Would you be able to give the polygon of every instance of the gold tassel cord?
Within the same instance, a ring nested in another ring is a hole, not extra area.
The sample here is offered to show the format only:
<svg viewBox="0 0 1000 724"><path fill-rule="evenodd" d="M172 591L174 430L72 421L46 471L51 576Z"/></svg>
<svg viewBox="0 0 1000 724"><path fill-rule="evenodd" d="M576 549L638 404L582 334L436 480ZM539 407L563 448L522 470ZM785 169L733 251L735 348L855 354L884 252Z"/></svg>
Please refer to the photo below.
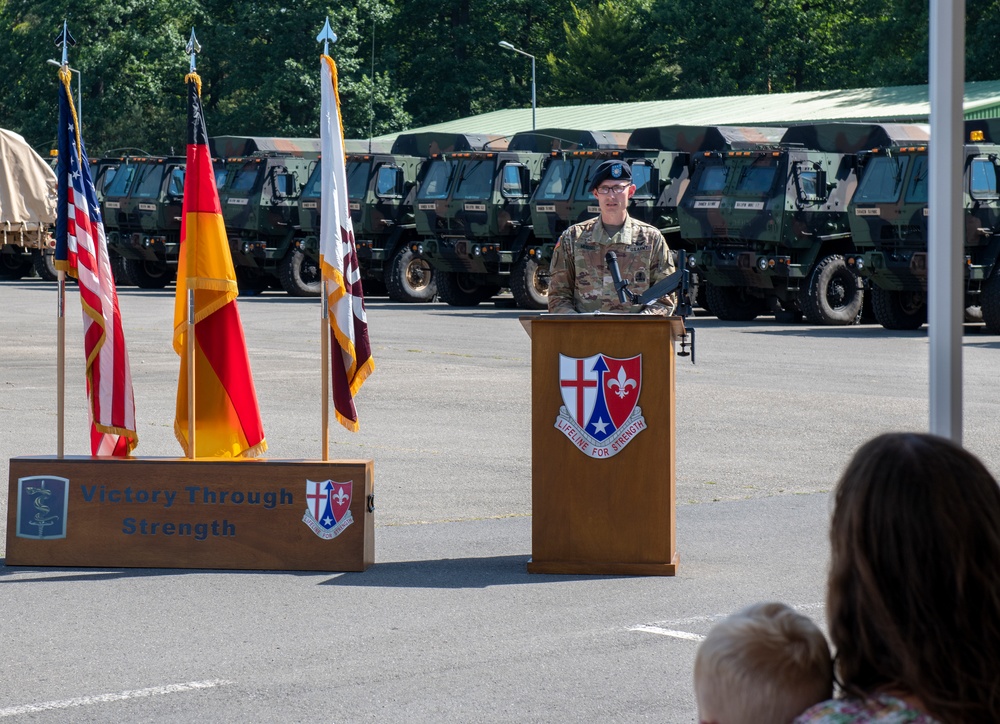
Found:
<svg viewBox="0 0 1000 724"><path fill-rule="evenodd" d="M71 74L67 65L62 65L58 72L59 79L64 87L72 116L74 121L75 138L78 159L82 159L83 156L78 116L77 111L73 102L71 87Z"/></svg>
<svg viewBox="0 0 1000 724"><path fill-rule="evenodd" d="M198 97L201 98L202 92L202 82L200 76L195 72L190 72L185 76L184 81L186 83L192 82L195 83Z"/></svg>

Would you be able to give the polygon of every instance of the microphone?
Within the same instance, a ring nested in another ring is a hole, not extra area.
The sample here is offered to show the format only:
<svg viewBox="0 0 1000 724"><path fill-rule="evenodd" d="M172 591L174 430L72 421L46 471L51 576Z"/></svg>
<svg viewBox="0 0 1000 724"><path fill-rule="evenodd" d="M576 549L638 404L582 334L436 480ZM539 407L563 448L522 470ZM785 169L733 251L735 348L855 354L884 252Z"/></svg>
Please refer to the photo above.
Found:
<svg viewBox="0 0 1000 724"><path fill-rule="evenodd" d="M627 283L622 280L616 254L614 251L607 251L605 258L620 302L624 304L630 301L627 295L626 288Z"/></svg>

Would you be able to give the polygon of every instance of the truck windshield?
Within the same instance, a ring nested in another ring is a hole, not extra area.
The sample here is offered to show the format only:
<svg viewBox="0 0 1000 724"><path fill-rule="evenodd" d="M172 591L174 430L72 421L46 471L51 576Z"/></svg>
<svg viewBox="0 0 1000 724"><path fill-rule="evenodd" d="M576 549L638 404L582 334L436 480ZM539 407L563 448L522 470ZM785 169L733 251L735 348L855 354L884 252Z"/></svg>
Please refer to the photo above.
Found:
<svg viewBox="0 0 1000 724"><path fill-rule="evenodd" d="M725 187L728 174L728 168L720 164L709 165L701 166L695 186L694 191L695 194L713 194L717 195L722 193Z"/></svg>
<svg viewBox="0 0 1000 724"><path fill-rule="evenodd" d="M454 195L455 199L488 199L490 195L493 175L493 161L479 160L469 160L463 162Z"/></svg>
<svg viewBox="0 0 1000 724"><path fill-rule="evenodd" d="M118 170L107 189L107 196L112 197L126 197L136 171L136 166L128 164L123 164Z"/></svg>
<svg viewBox="0 0 1000 724"><path fill-rule="evenodd" d="M348 196L353 199L363 199L366 194L371 165L370 161L355 161L347 164L347 170Z"/></svg>
<svg viewBox="0 0 1000 724"><path fill-rule="evenodd" d="M319 198L321 195L321 165L318 162L306 185L301 195L302 198Z"/></svg>
<svg viewBox="0 0 1000 724"><path fill-rule="evenodd" d="M217 190L224 190L228 171L224 164L216 164L214 167L214 173Z"/></svg>
<svg viewBox="0 0 1000 724"><path fill-rule="evenodd" d="M905 173L910 160L910 156L875 156L869 160L863 171L862 177L853 199L853 203L890 203L898 200Z"/></svg>
<svg viewBox="0 0 1000 724"><path fill-rule="evenodd" d="M452 162L439 159L432 162L420 187L418 198L429 199L443 199L447 197L448 189L453 169Z"/></svg>
<svg viewBox="0 0 1000 724"><path fill-rule="evenodd" d="M926 204L928 201L928 160L927 156L917 156L914 161L914 166L910 183L905 198L906 203L921 203Z"/></svg>
<svg viewBox="0 0 1000 724"><path fill-rule="evenodd" d="M162 185L164 173L164 166L159 164L147 166L141 171L131 195L134 198L155 198L159 196Z"/></svg>
<svg viewBox="0 0 1000 724"><path fill-rule="evenodd" d="M994 199L998 198L996 166L987 158L977 158L972 160L971 173L971 182L970 189L972 197L978 199Z"/></svg>
<svg viewBox="0 0 1000 724"><path fill-rule="evenodd" d="M634 197L645 198L650 198L652 194L651 182L652 178L652 171L651 167L643 163L634 163L631 165L632 177L632 183L637 187L635 192Z"/></svg>
<svg viewBox="0 0 1000 724"><path fill-rule="evenodd" d="M257 179L264 167L262 164L251 161L245 163L235 174L232 181L227 190L231 192L244 193L249 193L256 187Z"/></svg>
<svg viewBox="0 0 1000 724"><path fill-rule="evenodd" d="M550 163L542 179L536 196L536 200L550 200L565 199L569 197L574 177L580 160L556 159Z"/></svg>
<svg viewBox="0 0 1000 724"><path fill-rule="evenodd" d="M742 172L736 187L736 193L741 194L765 195L772 189L777 169L774 165L755 165L744 168Z"/></svg>
<svg viewBox="0 0 1000 724"><path fill-rule="evenodd" d="M168 188L168 195L179 197L183 196L185 179L185 168L179 166L171 167Z"/></svg>

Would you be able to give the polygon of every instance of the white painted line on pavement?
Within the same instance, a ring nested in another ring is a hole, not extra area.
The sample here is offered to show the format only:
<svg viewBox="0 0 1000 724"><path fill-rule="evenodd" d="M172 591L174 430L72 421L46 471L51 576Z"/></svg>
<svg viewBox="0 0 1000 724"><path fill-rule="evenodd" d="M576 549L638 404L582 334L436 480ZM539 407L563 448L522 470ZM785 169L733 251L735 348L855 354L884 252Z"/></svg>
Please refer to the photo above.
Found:
<svg viewBox="0 0 1000 724"><path fill-rule="evenodd" d="M705 636L688 632L661 628L656 626L646 625L638 625L628 630L632 631L643 632L672 637L680 639L695 641L699 642L705 639Z"/></svg>
<svg viewBox="0 0 1000 724"><path fill-rule="evenodd" d="M729 613L694 616L680 619L657 622L653 624L641 624L631 627L629 631L643 632L701 642L706 636L672 628L676 626L683 626L689 624L698 624L718 621L724 619L730 615ZM825 608L825 603L819 602L817 603L802 604L791 606L796 610L802 612L814 610L821 610Z"/></svg>
<svg viewBox="0 0 1000 724"><path fill-rule="evenodd" d="M44 711L61 709L140 698L218 687L234 683L228 680L220 679L197 681L101 695L75 698L71 699L30 704L0 709L0 718Z"/></svg>

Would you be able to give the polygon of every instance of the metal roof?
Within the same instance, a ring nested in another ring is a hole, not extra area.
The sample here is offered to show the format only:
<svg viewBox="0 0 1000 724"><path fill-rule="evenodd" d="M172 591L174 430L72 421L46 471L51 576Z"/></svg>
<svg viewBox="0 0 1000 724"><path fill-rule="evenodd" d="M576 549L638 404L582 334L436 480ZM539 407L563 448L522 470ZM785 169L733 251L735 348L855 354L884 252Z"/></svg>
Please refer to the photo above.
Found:
<svg viewBox="0 0 1000 724"><path fill-rule="evenodd" d="M927 85L906 86L721 97L607 104L542 107L536 109L538 127L586 130L629 131L637 128L681 124L695 126L726 125L765 125L778 126L827 121L873 121L907 123L926 123L929 118L929 93ZM530 107L497 111L422 127L413 131L443 131L453 133L491 133L509 135L531 129L532 113ZM965 119L1000 118L1000 81L966 82L964 97ZM374 140L392 140L397 134L387 134Z"/></svg>

